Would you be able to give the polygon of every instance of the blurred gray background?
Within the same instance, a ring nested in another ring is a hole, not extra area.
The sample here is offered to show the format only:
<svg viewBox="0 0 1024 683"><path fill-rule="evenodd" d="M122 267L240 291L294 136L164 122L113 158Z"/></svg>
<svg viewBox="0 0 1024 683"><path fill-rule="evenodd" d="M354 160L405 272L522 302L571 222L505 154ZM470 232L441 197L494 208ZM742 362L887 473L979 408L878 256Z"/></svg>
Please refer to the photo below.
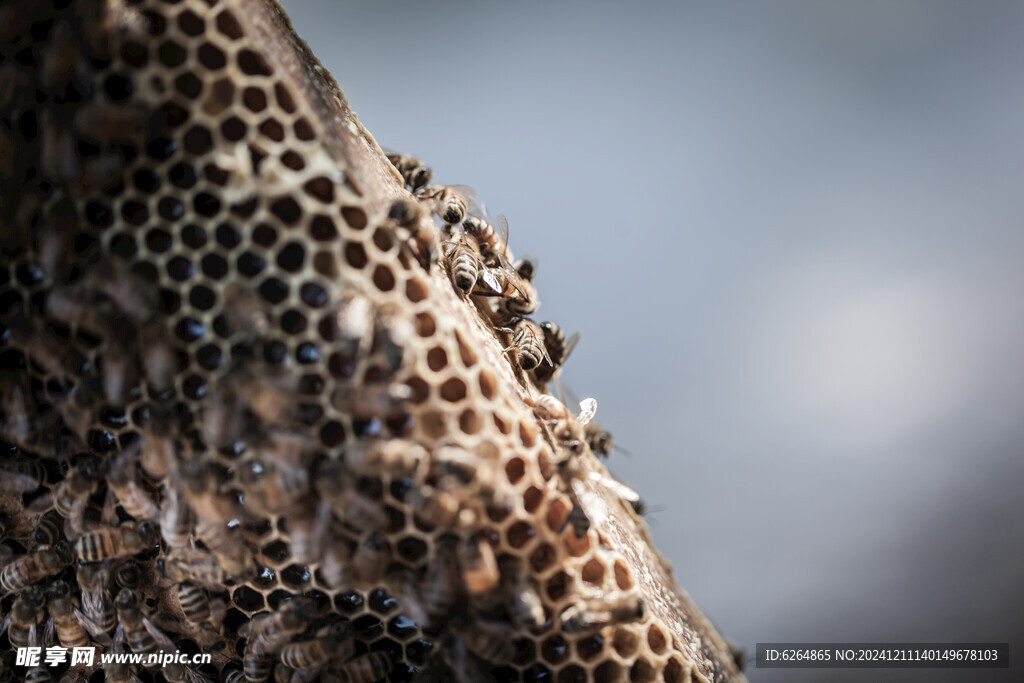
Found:
<svg viewBox="0 0 1024 683"><path fill-rule="evenodd" d="M751 649L757 641L1011 641L1011 659L1021 660L1024 641L1024 167L1024 3L938 1L626 3L351 2L284 0L297 29L337 78L355 110L382 145L427 159L441 181L474 186L491 211L508 215L514 251L539 255L540 317L584 334L565 374L576 394L598 398L600 420L634 456L614 455L612 468L662 509L649 519L681 583L724 632ZM750 670L751 681L1018 681L1021 672Z"/></svg>

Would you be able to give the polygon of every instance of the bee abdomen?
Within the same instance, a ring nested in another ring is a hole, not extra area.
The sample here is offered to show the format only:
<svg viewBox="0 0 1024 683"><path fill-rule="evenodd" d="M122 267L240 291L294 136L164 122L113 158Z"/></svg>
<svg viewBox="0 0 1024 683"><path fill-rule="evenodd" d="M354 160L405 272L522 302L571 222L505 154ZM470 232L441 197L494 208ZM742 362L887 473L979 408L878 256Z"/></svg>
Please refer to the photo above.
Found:
<svg viewBox="0 0 1024 683"><path fill-rule="evenodd" d="M460 250L452 263L451 272L453 281L456 286L463 294L468 295L472 290L476 282L479 270L478 261L473 254L465 250Z"/></svg>
<svg viewBox="0 0 1024 683"><path fill-rule="evenodd" d="M353 659L342 668L342 672L347 675L347 680L351 683L375 683L389 674L394 666L391 657L384 652L374 651Z"/></svg>
<svg viewBox="0 0 1024 683"><path fill-rule="evenodd" d="M116 555L117 548L111 535L103 532L97 532L84 535L76 540L74 548L79 561L86 563L93 563L102 561Z"/></svg>
<svg viewBox="0 0 1024 683"><path fill-rule="evenodd" d="M204 590L198 586L188 582L184 582L179 585L178 592L178 598L182 609L187 619L193 623L201 623L209 620L211 615L210 604Z"/></svg>

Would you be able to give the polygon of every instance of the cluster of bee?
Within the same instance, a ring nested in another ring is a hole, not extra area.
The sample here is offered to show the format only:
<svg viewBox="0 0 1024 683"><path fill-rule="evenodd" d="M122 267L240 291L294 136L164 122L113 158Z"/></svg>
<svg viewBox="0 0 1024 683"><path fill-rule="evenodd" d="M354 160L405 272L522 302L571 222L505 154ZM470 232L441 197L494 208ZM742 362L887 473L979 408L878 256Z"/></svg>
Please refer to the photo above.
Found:
<svg viewBox="0 0 1024 683"><path fill-rule="evenodd" d="M473 300L499 333L507 335L505 351L513 364L540 393L534 410L542 422L550 427L553 444L566 454L559 467L575 504L568 520L579 537L591 526L580 499L584 489L573 483L578 469L575 463L585 444L598 456L608 457L615 446L612 435L593 419L596 401L574 418L563 401L545 392L548 384L554 382L558 394L563 393L557 376L580 339L578 332L568 337L556 323L550 321L538 323L528 317L536 311L540 303L533 283L537 263L530 257L512 261L508 247L508 224L501 214L492 223L474 202L475 192L469 187L432 184L433 171L415 156L390 153L388 157L417 201L399 200L392 205L391 218L401 217L400 225L408 227L419 224L419 214L427 210L441 222L442 263L455 290L464 298ZM644 511L644 503L632 489L606 477L609 485L640 514ZM417 243L420 254L433 254L433 248L419 230Z"/></svg>

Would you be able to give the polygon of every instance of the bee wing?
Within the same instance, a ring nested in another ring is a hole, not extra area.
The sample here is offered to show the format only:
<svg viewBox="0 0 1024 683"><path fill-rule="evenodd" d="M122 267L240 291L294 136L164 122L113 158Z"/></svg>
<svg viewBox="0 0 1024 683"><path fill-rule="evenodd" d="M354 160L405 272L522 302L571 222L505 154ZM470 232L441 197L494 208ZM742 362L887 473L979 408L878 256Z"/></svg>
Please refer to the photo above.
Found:
<svg viewBox="0 0 1024 683"><path fill-rule="evenodd" d="M580 412L576 419L582 425L588 424L593 418L596 413L597 407L597 401L593 398L587 398L580 402Z"/></svg>
<svg viewBox="0 0 1024 683"><path fill-rule="evenodd" d="M35 490L40 486L40 482L33 476L4 470L0 472L0 493L15 494L27 493Z"/></svg>
<svg viewBox="0 0 1024 683"><path fill-rule="evenodd" d="M177 649L171 639L169 638L157 627L153 623L149 618L142 616L143 625L159 646L167 652L175 651Z"/></svg>
<svg viewBox="0 0 1024 683"><path fill-rule="evenodd" d="M503 291L500 283L495 276L487 267L480 269L479 273L478 280L483 282L487 287L497 294L499 294Z"/></svg>
<svg viewBox="0 0 1024 683"><path fill-rule="evenodd" d="M574 349L579 342L581 337L581 332L576 332L567 340L562 360L562 364L563 366Z"/></svg>
<svg viewBox="0 0 1024 683"><path fill-rule="evenodd" d="M598 472L589 472L590 479L607 488L621 498L631 503L639 501L641 497L637 491L628 485L618 481L614 478Z"/></svg>
<svg viewBox="0 0 1024 683"><path fill-rule="evenodd" d="M74 613L79 622L90 634L95 641L106 646L111 644L110 636L86 613L92 610L85 604L95 604L95 598L89 597L92 595L91 591L83 591L82 596L83 610L75 609Z"/></svg>
<svg viewBox="0 0 1024 683"><path fill-rule="evenodd" d="M55 624L52 617L47 619L44 625L43 630L41 643L42 647L51 647L55 642Z"/></svg>
<svg viewBox="0 0 1024 683"><path fill-rule="evenodd" d="M45 512L52 508L55 496L56 488L48 491L31 502L26 508L27 511L32 514L40 514Z"/></svg>
<svg viewBox="0 0 1024 683"><path fill-rule="evenodd" d="M503 255L507 254L507 250L509 233L508 223L504 214L498 214L494 220L493 224L500 236L501 246L498 251Z"/></svg>
<svg viewBox="0 0 1024 683"><path fill-rule="evenodd" d="M571 487L578 503L588 518L593 524L600 525L604 523L608 517L608 509L602 498L589 488L585 483L575 478L571 483Z"/></svg>
<svg viewBox="0 0 1024 683"><path fill-rule="evenodd" d="M476 190L468 186L462 185L451 185L449 187L459 193L468 205L473 204L475 205L477 194Z"/></svg>

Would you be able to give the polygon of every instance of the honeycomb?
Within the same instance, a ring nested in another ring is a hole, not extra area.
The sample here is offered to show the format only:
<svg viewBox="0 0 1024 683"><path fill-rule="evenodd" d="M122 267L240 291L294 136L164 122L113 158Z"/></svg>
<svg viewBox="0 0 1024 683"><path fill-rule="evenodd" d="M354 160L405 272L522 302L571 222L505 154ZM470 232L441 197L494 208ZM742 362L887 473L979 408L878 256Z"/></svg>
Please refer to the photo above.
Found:
<svg viewBox="0 0 1024 683"><path fill-rule="evenodd" d="M3 677L36 680L188 680L667 681L743 680L726 643L674 582L635 509L607 484L610 476L584 441L567 439L583 425L545 391L555 360L531 374L519 352L525 337L506 332L517 294L458 292L448 268L457 222L445 200L455 189L406 182L353 114L337 85L296 36L279 5L256 0L4 0L0 8L0 385L3 414L0 461L0 612L17 615L0 641ZM211 653L211 664L156 667L29 670L13 666L12 644L26 636L41 642L64 599L102 623L104 609L115 622L82 635L105 650L147 651L138 623L163 635L184 653Z"/></svg>

